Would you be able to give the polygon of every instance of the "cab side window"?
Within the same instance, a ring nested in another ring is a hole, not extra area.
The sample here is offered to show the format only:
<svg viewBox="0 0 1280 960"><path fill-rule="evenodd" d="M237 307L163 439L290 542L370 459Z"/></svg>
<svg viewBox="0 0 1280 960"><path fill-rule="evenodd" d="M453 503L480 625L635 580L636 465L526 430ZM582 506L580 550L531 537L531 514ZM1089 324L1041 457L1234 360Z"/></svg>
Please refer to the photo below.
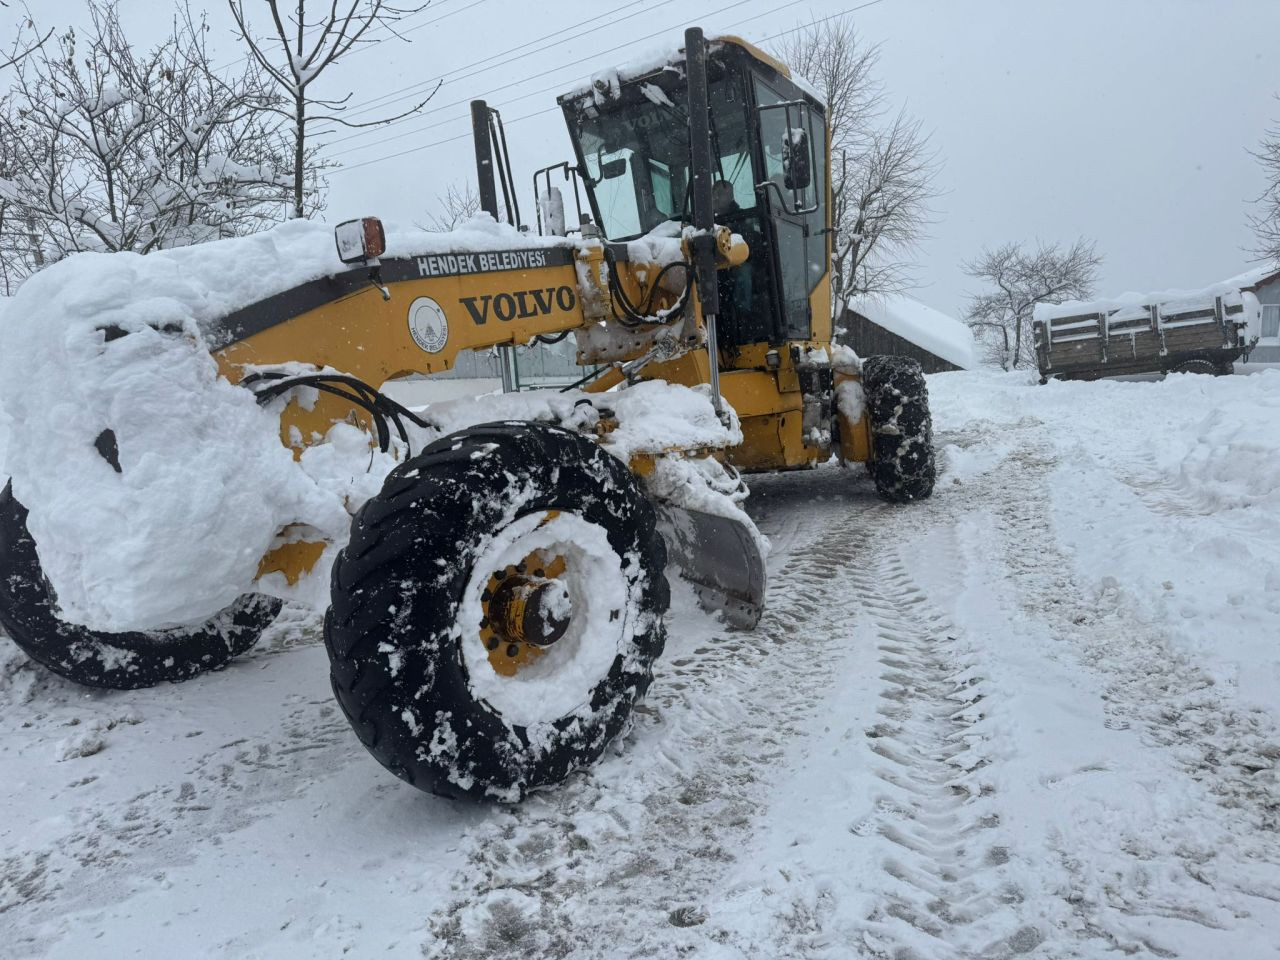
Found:
<svg viewBox="0 0 1280 960"><path fill-rule="evenodd" d="M820 112L805 104L789 108L767 109L759 111L764 181L774 185L767 188L767 203L776 241L782 290L784 332L787 339L808 339L811 331L810 295L827 271L825 224L826 183L825 128ZM802 142L805 162L812 156L807 183L800 185L788 180L787 153L801 149ZM787 100L770 84L757 76L756 83L757 105L764 106L783 103Z"/></svg>

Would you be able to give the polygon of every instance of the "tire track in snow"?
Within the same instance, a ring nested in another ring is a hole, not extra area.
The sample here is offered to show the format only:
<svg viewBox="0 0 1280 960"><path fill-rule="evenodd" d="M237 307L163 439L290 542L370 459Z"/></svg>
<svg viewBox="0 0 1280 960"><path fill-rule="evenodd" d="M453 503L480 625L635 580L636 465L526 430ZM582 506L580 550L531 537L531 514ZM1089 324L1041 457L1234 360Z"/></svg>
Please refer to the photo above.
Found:
<svg viewBox="0 0 1280 960"><path fill-rule="evenodd" d="M17 953L43 953L48 926L62 915L121 902L129 891L145 888L168 869L191 862L197 848L271 815L276 804L306 791L317 773L364 761L363 749L351 742L348 726L318 678L296 686L287 675L304 668L281 657L318 644L315 620L292 617L270 627L261 647L225 669L172 687L127 691L87 691L15 657L15 672L34 672L44 706L36 718L41 725L100 735L102 756L126 768L83 776L69 784L75 798L60 819L55 843L44 837L44 849L28 849L20 836L0 860L0 914L10 916L9 948ZM170 771L158 766L133 777L117 756L130 748L123 740L153 736L152 750L175 761ZM219 712L257 700L273 707L256 718L270 723L221 724ZM320 665L313 650L302 659Z"/></svg>
<svg viewBox="0 0 1280 960"><path fill-rule="evenodd" d="M1157 514L1172 518L1210 516L1223 510L1223 504L1211 494L1188 483L1184 477L1168 475L1158 467L1153 458L1147 456L1138 471L1117 470L1116 477L1129 488L1148 509Z"/></svg>
<svg viewBox="0 0 1280 960"><path fill-rule="evenodd" d="M656 682L638 713L636 742L625 745L620 755L515 808L502 810L469 843L469 865L453 882L458 897L429 921L435 938L424 946L426 956L454 959L524 957L534 952L553 957L645 957L678 955L728 941L733 934L705 910L740 845L750 836L767 798L770 769L785 762L788 744L813 726L823 691L837 681L829 658L845 637L838 625L856 619L862 601L834 571L848 570L866 553L866 533L857 528L884 509L871 500L846 501L843 507L788 528L791 553L771 577L769 603L761 624L752 633L720 632L691 649L679 650L681 626L697 618L677 609L670 655L658 662Z"/></svg>
<svg viewBox="0 0 1280 960"><path fill-rule="evenodd" d="M913 581L892 547L874 554L874 563L850 572L877 631L883 689L877 712L882 719L867 733L875 774L885 783L876 816L856 825L855 832L878 833L893 844L893 852L882 861L887 880L883 903L869 916L864 941L873 956L907 960L961 957L1005 958L1027 953L1043 942L1043 932L1022 920L1016 907L1024 897L1003 873L1010 851L991 841L988 831L1000 824L999 797L980 772L990 763L981 726L984 700L993 693L980 671L974 654Z"/></svg>
<svg viewBox="0 0 1280 960"><path fill-rule="evenodd" d="M987 510L994 522L1010 584L1027 618L1046 624L1053 640L1064 641L1074 658L1103 684L1107 728L1137 732L1145 746L1159 748L1190 782L1185 789L1202 791L1225 810L1197 812L1193 823L1151 824L1150 832L1130 837L1104 861L1088 859L1065 836L1056 854L1069 879L1064 896L1077 921L1071 939L1134 956L1201 960L1195 948L1167 935L1171 926L1153 927L1152 920L1183 922L1218 935L1258 911L1275 914L1280 892L1273 865L1280 863L1280 784L1276 776L1280 742L1268 716L1260 710L1242 709L1214 688L1214 680L1190 656L1171 647L1159 627L1139 619L1118 585L1105 586L1097 596L1076 581L1072 559L1058 546L1044 498L1015 491L1038 491L1053 483L1058 459L1044 438L1045 426L1025 430L1016 425L1016 453L1004 462L997 478L970 485L955 498L955 509ZM1168 517L1197 517L1223 509L1165 479L1146 488L1145 505Z"/></svg>

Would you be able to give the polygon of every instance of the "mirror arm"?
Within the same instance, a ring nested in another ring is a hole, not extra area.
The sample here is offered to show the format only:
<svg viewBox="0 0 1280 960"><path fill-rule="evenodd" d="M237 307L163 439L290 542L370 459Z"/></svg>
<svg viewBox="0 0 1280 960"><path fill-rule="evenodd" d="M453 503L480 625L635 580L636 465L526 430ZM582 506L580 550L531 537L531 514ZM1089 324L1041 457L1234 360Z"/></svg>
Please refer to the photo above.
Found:
<svg viewBox="0 0 1280 960"><path fill-rule="evenodd" d="M819 205L816 201L813 205L806 207L793 209L788 205L780 187L772 180L759 183L755 185L756 191L764 197L767 205L769 204L770 188L777 197L778 204L785 213L792 216L801 216L813 213L819 209Z"/></svg>

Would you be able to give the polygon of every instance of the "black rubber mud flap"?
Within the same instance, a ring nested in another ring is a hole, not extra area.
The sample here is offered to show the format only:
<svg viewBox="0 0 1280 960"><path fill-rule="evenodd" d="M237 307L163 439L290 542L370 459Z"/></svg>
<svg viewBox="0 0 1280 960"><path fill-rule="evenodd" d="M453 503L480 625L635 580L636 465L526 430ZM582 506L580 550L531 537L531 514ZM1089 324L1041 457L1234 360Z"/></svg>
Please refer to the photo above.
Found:
<svg viewBox="0 0 1280 960"><path fill-rule="evenodd" d="M26 526L27 510L13 496L11 482L0 493L0 626L32 659L65 678L87 686L121 689L145 688L165 681L178 682L226 665L233 658L249 649L280 612L281 601L256 594L243 594L232 605L200 625L145 632L106 633L67 623L58 616L56 598L41 568L35 543Z"/></svg>
<svg viewBox="0 0 1280 960"><path fill-rule="evenodd" d="M626 726L632 707L652 683L652 665L666 642L662 616L668 605L665 546L655 527L655 512L626 465L583 436L552 426L521 421L480 425L442 438L390 473L381 492L354 517L351 538L332 569L332 602L324 624L334 692L359 739L384 767L416 787L447 796L515 802L535 788L561 781L575 769L594 762ZM490 662L467 651L482 650L480 630L473 631L464 614L485 576L491 545L520 525L563 514L593 526L625 580L629 608L616 621L616 655L598 671L581 680L590 686L568 714L519 723L478 693L480 682L503 683L490 675L472 677L467 668L490 670Z"/></svg>

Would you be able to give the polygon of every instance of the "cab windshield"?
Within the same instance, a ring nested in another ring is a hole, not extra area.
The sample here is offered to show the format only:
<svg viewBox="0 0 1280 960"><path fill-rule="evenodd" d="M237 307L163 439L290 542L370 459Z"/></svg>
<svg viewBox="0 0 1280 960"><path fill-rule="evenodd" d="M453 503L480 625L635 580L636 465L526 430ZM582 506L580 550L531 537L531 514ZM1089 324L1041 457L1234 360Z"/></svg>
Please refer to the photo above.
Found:
<svg viewBox="0 0 1280 960"><path fill-rule="evenodd" d="M632 239L647 233L664 221L689 219L689 137L683 90L672 84L670 91L652 80L623 85L619 101L578 115L575 131L589 180L594 183L594 195L603 232L611 240ZM718 165L716 199L717 215L755 207L756 201L747 127L748 112L738 80L731 73L712 82L709 89L712 123L713 162Z"/></svg>

